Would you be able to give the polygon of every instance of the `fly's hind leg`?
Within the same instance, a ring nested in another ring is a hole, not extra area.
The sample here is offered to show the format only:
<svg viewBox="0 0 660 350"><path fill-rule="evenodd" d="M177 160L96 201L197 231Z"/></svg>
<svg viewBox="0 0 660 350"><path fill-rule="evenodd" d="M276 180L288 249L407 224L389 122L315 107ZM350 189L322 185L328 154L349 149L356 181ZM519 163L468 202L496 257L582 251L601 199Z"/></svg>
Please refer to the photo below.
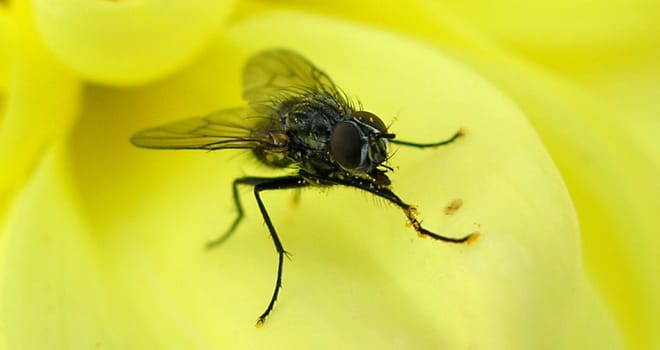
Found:
<svg viewBox="0 0 660 350"><path fill-rule="evenodd" d="M206 243L205 248L211 249L222 244L229 239L230 236L234 233L244 216L244 212L237 186L242 185L254 186L280 178L256 177L243 177L233 180L232 189L233 198L237 213L235 218L230 227L226 230L224 234Z"/></svg>
<svg viewBox="0 0 660 350"><path fill-rule="evenodd" d="M234 203L237 211L237 215L233 222L227 231L222 235L213 240L206 243L206 248L209 249L213 248L221 244L227 240L234 232L243 218L244 214L238 191L238 184L250 184L249 180L254 178L239 178L234 180L232 186Z"/></svg>

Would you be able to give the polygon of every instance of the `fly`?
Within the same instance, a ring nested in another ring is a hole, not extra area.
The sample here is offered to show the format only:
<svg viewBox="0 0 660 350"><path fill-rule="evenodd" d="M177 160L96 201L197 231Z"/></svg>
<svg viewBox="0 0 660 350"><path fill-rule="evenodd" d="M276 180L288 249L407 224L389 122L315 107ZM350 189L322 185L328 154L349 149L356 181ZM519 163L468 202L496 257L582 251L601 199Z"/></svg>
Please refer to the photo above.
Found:
<svg viewBox="0 0 660 350"><path fill-rule="evenodd" d="M329 76L297 53L286 50L271 50L257 54L247 61L243 74L243 96L248 106L217 111L206 116L189 118L139 132L130 139L133 144L140 147L160 149L200 149L204 150L237 149L250 149L258 160L271 167L290 169L290 175L274 177L241 177L233 181L233 198L238 214L224 235L206 244L209 249L221 244L232 235L245 215L238 193L238 185L251 186L260 211L278 253L278 267L274 291L264 312L258 317L257 326L261 326L272 311L281 287L283 260L286 253L261 197L261 192L314 186L332 186L339 185L356 188L378 196L401 208L410 224L420 236L451 243L469 243L478 236L476 232L460 238L447 237L426 230L416 216L415 207L405 202L390 189L390 180L386 173L393 169L383 163L388 159L387 147L389 143L416 148L429 148L450 144L462 135L460 130L447 140L431 143L420 143L397 140L378 116L353 104L345 93L334 84Z"/></svg>

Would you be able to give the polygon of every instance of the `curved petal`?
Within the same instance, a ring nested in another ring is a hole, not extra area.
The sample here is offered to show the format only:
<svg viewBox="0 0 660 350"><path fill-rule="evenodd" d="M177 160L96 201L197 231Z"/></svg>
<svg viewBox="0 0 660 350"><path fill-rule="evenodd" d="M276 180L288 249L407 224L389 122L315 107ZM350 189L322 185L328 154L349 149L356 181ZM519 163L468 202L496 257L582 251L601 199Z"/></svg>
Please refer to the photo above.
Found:
<svg viewBox="0 0 660 350"><path fill-rule="evenodd" d="M622 346L615 323L585 275L577 219L561 176L526 118L538 115L536 109L523 109L484 80L431 45L359 25L307 14L280 12L240 21L194 66L156 84L125 90L90 87L79 122L67 141L51 151L13 207L7 226L3 272L3 328L10 348L87 348L91 347L130 348L336 348L349 343L356 348L549 348ZM291 193L265 193L264 199L286 248L295 255L285 263L283 291L274 313L261 331L251 327L273 288L276 256L249 191L241 192L247 216L234 237L216 250L205 253L203 243L221 233L235 216L229 183L237 176L275 174L250 163L248 154L147 151L131 147L127 139L133 132L155 123L240 105L240 70L250 53L276 46L295 49L330 74L336 83L392 125L399 138L422 142L443 139L464 127L467 135L451 146L433 150L397 149L392 161L394 190L406 200L418 205L426 226L444 234L459 236L478 229L482 236L472 246L455 246L417 238L397 209L357 192L339 188L304 192L299 207L290 206ZM444 209L459 198L462 206L449 216Z"/></svg>
<svg viewBox="0 0 660 350"><path fill-rule="evenodd" d="M142 84L163 77L183 67L202 51L208 41L216 32L233 6L234 1L152 1L122 1L34 0L35 15L39 31L45 43L59 59L86 79L107 84Z"/></svg>
<svg viewBox="0 0 660 350"><path fill-rule="evenodd" d="M30 11L26 6L16 5L11 16L14 27L10 44L9 75L8 87L5 98L5 106L0 123L0 194L0 215L2 215L14 193L19 189L53 141L63 136L70 127L76 115L79 101L80 87L79 80L55 60L44 47L34 31Z"/></svg>

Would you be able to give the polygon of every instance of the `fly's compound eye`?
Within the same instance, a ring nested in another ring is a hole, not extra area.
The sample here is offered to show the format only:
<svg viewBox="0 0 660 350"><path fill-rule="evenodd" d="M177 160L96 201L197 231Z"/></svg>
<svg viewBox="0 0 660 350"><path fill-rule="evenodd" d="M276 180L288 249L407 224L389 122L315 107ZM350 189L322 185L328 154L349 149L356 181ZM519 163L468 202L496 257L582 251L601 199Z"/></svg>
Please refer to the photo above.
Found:
<svg viewBox="0 0 660 350"><path fill-rule="evenodd" d="M330 143L331 153L335 160L344 168L349 170L358 168L360 166L364 163L366 156L365 142L358 128L354 123L348 122L338 122L332 131Z"/></svg>
<svg viewBox="0 0 660 350"><path fill-rule="evenodd" d="M370 112L364 111L356 111L352 113L352 117L362 123L372 127L377 130L381 133L386 134L387 132L387 128L383 121L379 117L374 114Z"/></svg>

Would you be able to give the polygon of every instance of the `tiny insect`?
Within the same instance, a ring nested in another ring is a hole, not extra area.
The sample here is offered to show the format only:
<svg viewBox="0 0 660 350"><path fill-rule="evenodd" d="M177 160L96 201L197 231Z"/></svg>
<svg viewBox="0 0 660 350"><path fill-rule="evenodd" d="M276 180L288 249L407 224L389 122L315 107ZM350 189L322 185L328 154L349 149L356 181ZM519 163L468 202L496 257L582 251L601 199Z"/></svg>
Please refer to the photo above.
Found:
<svg viewBox="0 0 660 350"><path fill-rule="evenodd" d="M274 177L256 177L248 176L235 179L232 187L237 216L223 235L207 244L209 249L225 242L234 232L245 215L238 193L238 185L252 186L257 204L271 236L278 255L278 267L274 291L264 312L258 317L257 326L261 326L272 311L281 287L283 260L286 253L261 197L263 191L298 189L311 186L331 186L340 185L359 189L383 198L402 209L409 223L420 236L451 243L466 243L476 239L478 232L459 238L446 237L425 229L417 218L415 207L405 202L391 190L387 172L394 170L384 163L388 160L388 143L417 148L429 148L450 144L463 134L459 131L447 140L431 143L420 143L397 140L378 116L355 105L344 92L335 85L330 77L296 52L279 49L261 52L247 61L243 74L243 97L248 105L244 107L217 111L205 116L189 118L139 132L132 136L131 142L138 147L161 149L195 149L208 150L231 149L249 149L260 162L272 167L290 169L290 175Z"/></svg>

